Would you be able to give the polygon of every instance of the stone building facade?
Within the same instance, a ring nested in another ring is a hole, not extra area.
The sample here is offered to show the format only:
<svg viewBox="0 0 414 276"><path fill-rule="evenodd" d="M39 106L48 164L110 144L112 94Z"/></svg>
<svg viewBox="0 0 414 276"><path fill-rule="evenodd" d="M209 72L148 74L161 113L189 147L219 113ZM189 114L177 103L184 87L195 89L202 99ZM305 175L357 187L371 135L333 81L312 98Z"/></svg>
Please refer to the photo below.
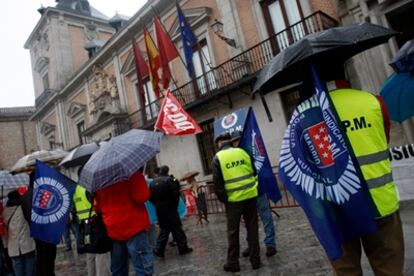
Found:
<svg viewBox="0 0 414 276"><path fill-rule="evenodd" d="M9 170L15 163L18 159L25 155L30 153L30 152L38 150L36 130L36 123L28 120L35 113L35 107L13 107L11 108L0 108L0 170L2 169Z"/></svg>
<svg viewBox="0 0 414 276"><path fill-rule="evenodd" d="M91 7L82 10L75 8L84 5L86 1L74 1L80 5L63 5L63 0L55 7L48 7L41 10L42 16L25 44L31 55L36 97L36 111L32 117L35 122L40 148L45 149L61 147L68 151L82 143L108 139L132 128L153 129L161 99L156 99L149 81L144 82L145 95L139 95L136 86L137 80L131 43L132 38L136 40L144 56L143 26L147 27L153 36L152 20L155 13L159 16L180 54L184 57L174 1L166 0L149 1L128 20L118 15L109 19ZM172 173L179 177L189 170L201 171L200 179L208 180L211 176L211 160L215 151L212 132L214 119L249 105L255 112L273 165L277 166L280 144L291 112L297 100L296 88L269 93L266 97L273 119L269 122L259 97L251 98L251 92L257 73L276 54L306 34L333 27L338 25L336 7L333 0L224 0L180 0L178 2L199 42L193 58L196 80L191 81L181 59L177 58L169 63L174 80L173 93L203 128L204 132L198 136L175 137L164 137L160 153L152 163L169 165ZM219 22L223 30L219 34L213 31L212 24Z"/></svg>
<svg viewBox="0 0 414 276"><path fill-rule="evenodd" d="M410 0L336 0L338 9L338 16L342 24L346 25L365 21L391 28L399 32L400 35L390 40L386 43L358 55L349 62L348 70L348 74L354 87L361 88L379 95L383 83L393 72L390 63L393 57L398 50L406 41L414 39L413 17L414 15L414 2ZM392 129L391 146L396 146L414 143L414 117L402 123L392 122Z"/></svg>

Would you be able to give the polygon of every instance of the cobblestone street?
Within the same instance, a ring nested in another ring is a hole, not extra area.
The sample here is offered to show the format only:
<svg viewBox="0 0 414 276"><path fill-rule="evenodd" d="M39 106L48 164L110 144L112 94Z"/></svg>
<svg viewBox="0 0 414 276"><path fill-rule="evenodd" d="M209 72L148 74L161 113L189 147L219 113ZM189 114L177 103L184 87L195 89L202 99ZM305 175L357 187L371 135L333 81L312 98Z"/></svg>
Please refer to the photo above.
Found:
<svg viewBox="0 0 414 276"><path fill-rule="evenodd" d="M265 250L261 243L261 252L263 267L258 270L253 271L247 258L240 258L241 272L236 275L333 275L330 266L323 250L316 239L300 207L287 209L276 209L281 218L275 218L277 225L277 247L278 253L274 256L269 258L265 256ZM225 215L210 216L210 225L196 225L196 220L192 217L183 223L188 237L190 246L194 249L193 253L183 256L178 255L176 248L168 246L164 260L155 258L155 275L224 275L222 268L225 261L227 249ZM413 212L414 208L414 201L403 205L401 211L404 228L406 251L406 262L405 267L406 275L414 275L414 240L413 236L414 222ZM86 275L85 256L77 256L71 252L64 252L63 248L59 250L56 268L57 275L70 276ZM364 258L364 275L373 275L366 260ZM241 243L242 250L246 247L244 232L242 230ZM260 239L263 240L263 230L259 221L260 229ZM134 275L131 269L129 275Z"/></svg>

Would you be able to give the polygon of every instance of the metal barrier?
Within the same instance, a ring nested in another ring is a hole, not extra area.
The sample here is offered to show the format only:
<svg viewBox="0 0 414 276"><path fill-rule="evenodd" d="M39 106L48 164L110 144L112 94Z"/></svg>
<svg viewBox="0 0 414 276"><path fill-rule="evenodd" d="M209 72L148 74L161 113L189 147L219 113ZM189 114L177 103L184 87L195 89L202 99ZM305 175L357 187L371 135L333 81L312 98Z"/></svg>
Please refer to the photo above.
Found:
<svg viewBox="0 0 414 276"><path fill-rule="evenodd" d="M197 189L197 193L200 197L203 193L205 197L205 201L207 209L207 214L221 214L225 213L225 208L224 204L219 201L214 191L214 184L210 183L205 183L200 185ZM297 207L299 206L292 196L287 190L284 185L279 184L279 188L282 196L281 200L275 205L271 200L269 203L272 209ZM202 218L203 212L198 209L201 209L194 204L190 206L194 209L194 213L198 218L200 223ZM192 189L185 189L181 191L185 194ZM281 183L280 181L277 183ZM196 195L193 196L197 197Z"/></svg>

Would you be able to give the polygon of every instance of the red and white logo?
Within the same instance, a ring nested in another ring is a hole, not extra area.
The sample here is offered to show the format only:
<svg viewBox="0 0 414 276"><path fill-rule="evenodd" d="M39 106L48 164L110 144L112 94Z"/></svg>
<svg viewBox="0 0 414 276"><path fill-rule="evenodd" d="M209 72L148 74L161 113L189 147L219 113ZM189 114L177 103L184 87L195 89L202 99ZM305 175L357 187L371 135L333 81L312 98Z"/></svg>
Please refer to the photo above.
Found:
<svg viewBox="0 0 414 276"><path fill-rule="evenodd" d="M310 139L312 141L313 147L310 147L312 155L316 163L325 166L329 166L334 164L334 160L330 144L330 138L327 129L328 128L325 122L321 122L307 129L308 137L309 138L304 140Z"/></svg>
<svg viewBox="0 0 414 276"><path fill-rule="evenodd" d="M178 101L173 95L170 89L168 89L161 107L157 120L155 124L155 128L163 131L167 135L191 135L200 133L202 130L195 120L187 113Z"/></svg>

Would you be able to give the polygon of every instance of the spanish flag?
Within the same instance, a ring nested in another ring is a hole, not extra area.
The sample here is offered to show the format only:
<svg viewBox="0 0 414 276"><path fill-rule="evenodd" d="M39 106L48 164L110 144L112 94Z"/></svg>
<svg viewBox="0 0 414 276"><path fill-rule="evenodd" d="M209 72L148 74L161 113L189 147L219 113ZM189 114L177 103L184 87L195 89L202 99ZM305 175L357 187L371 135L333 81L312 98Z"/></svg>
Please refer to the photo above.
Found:
<svg viewBox="0 0 414 276"><path fill-rule="evenodd" d="M157 98L161 97L160 96L160 86L159 88L160 78L158 72L161 68L161 63L159 54L150 35L145 27L144 28L144 40L145 42L148 59L149 73L154 92Z"/></svg>

